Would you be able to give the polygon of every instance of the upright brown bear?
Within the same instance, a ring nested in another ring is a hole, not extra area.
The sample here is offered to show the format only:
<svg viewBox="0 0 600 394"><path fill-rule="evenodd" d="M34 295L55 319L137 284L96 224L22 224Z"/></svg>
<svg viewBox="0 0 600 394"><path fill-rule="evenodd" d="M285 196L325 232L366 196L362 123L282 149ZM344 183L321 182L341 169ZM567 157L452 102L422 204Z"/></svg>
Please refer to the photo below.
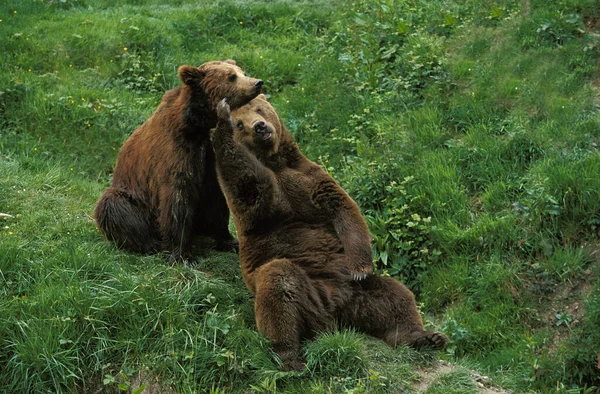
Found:
<svg viewBox="0 0 600 394"><path fill-rule="evenodd" d="M394 279L372 275L371 244L366 224L356 204L327 173L300 152L294 140L264 96L260 95L245 106L231 112L225 100L220 103L217 111L219 119L213 138L218 178L232 212L239 239L242 274L248 288L255 296L255 310L258 329L270 339L285 368L299 370L304 367L300 350L301 340L313 337L317 332L334 328L336 323L356 329L382 339L391 346L406 343L418 348L425 347L440 349L446 345L447 337L443 334L425 330L412 293L401 283Z"/></svg>
<svg viewBox="0 0 600 394"><path fill-rule="evenodd" d="M190 257L192 240L195 235L207 235L215 238L219 249L234 247L235 241L228 230L229 212L216 177L214 154L210 140L210 130L216 126L217 120L215 109L219 101L225 98L236 108L246 104L261 92L262 80L246 77L233 60L208 62L198 67L180 66L178 73L183 85L165 93L161 103L153 115L132 134L121 148L114 171L112 185L100 198L95 208L96 225L106 237L126 249L136 252L170 251L172 260Z"/></svg>

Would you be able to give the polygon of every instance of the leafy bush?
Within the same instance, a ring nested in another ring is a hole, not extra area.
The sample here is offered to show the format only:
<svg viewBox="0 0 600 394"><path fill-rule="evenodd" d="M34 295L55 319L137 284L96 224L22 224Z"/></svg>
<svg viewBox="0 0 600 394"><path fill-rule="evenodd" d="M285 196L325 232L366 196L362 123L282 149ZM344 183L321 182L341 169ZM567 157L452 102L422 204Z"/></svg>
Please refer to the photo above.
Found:
<svg viewBox="0 0 600 394"><path fill-rule="evenodd" d="M417 293L421 290L424 272L433 266L440 256L441 252L435 248L430 238L431 218L420 214L415 207L420 196L416 195L414 186L417 181L414 176L406 176L402 179L402 170L397 161L354 162L344 169L342 180L348 192L360 206L369 226L373 239L374 259L379 269L400 279L413 291Z"/></svg>
<svg viewBox="0 0 600 394"><path fill-rule="evenodd" d="M421 12L407 3L378 0L374 2L357 2L354 6L354 10L349 12L346 19L334 26L331 30L326 44L329 51L340 60L345 80L357 89L396 91L408 100L420 96L420 90L433 83L445 78L444 64L445 58L441 38L435 35L415 31L420 19L425 17L426 11ZM447 15L445 19L453 26L457 22Z"/></svg>
<svg viewBox="0 0 600 394"><path fill-rule="evenodd" d="M155 69L151 54L144 51L136 52L130 51L122 55L122 64L123 70L119 72L117 81L122 84L124 88L136 93L158 93L164 91L162 80L162 74L151 71L150 70Z"/></svg>

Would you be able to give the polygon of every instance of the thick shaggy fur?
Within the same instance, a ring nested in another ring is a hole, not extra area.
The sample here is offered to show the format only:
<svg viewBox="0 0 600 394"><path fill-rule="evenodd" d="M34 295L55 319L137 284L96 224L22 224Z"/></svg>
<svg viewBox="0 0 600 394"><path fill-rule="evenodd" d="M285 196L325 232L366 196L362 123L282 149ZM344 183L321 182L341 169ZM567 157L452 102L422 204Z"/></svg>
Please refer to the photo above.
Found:
<svg viewBox="0 0 600 394"><path fill-rule="evenodd" d="M234 247L235 241L228 231L229 211L217 181L214 160L214 153L210 140L210 130L216 126L217 120L215 109L220 99L227 98L235 108L245 104L261 92L262 81L247 77L233 60L222 62L208 62L199 67L183 66L179 68L178 73L183 85L165 93L161 103L153 115L130 136L121 149L114 171L112 185L99 199L94 212L98 228L107 238L127 250L144 253L159 251L170 251L172 261L191 256L191 247L194 236L203 235L215 237L219 249Z"/></svg>
<svg viewBox="0 0 600 394"><path fill-rule="evenodd" d="M334 328L336 324L348 326L382 339L392 346L404 343L419 347L443 348L448 340L444 334L425 331L412 293L398 280L373 275L370 239L366 224L356 204L324 170L301 154L294 140L264 96L260 95L245 106L231 112L224 99L217 109L219 120L213 139L218 178L232 212L239 239L242 275L248 288L254 295L257 326L272 342L286 369L302 369L304 365L301 357L300 344L303 339L310 338L317 332Z"/></svg>

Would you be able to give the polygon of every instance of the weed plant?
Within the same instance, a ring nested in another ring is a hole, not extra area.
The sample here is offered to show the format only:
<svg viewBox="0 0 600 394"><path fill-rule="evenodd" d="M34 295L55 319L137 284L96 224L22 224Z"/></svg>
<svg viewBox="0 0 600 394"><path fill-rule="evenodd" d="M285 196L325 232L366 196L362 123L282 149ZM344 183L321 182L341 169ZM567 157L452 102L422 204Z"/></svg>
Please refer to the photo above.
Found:
<svg viewBox="0 0 600 394"><path fill-rule="evenodd" d="M328 170L360 205L374 239L374 256L378 273L399 278L415 292L427 327L446 332L451 344L441 357L488 375L495 384L517 392L591 393L599 387L600 274L598 232L600 221L600 126L599 105L600 12L596 0L467 1L377 0L280 2L223 0L218 2L135 0L6 1L0 5L0 214L0 272L0 386L6 392L139 392L156 383L162 392L257 392L373 393L414 392L421 367L432 367L438 355L394 348L350 330L323 334L304 345L308 368L302 373L282 372L267 340L255 330L253 303L243 283L236 254L210 252L210 241L201 240L201 255L188 263L169 267L163 255L141 256L121 251L101 238L90 216L97 199L108 183L121 144L155 109L165 91L178 85L177 66L234 57L247 73L265 80L266 93L307 156ZM459 367L431 381L425 393L478 392L467 368Z"/></svg>

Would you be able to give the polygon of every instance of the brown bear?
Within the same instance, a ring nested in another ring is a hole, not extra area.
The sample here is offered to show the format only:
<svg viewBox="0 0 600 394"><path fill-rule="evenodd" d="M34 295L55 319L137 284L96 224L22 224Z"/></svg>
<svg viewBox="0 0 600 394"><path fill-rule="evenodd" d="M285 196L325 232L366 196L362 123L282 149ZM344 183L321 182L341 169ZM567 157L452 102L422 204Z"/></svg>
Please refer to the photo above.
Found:
<svg viewBox="0 0 600 394"><path fill-rule="evenodd" d="M149 119L133 132L121 148L113 175L112 186L106 190L97 203L94 214L98 228L107 238L127 250L144 253L163 251L169 251L171 261L191 257L192 240L197 235L206 235L215 238L218 249L233 248L237 243L228 230L229 211L217 180L212 146L210 140L210 130L216 126L217 120L215 109L219 101L225 98L236 108L246 104L261 92L263 81L246 76L233 60L207 62L198 67L184 65L179 68L178 75L183 85L165 93L159 106Z"/></svg>
<svg viewBox="0 0 600 394"><path fill-rule="evenodd" d="M293 137L262 94L246 105L232 112L224 99L217 108L219 119L213 138L218 179L232 213L239 239L241 267L244 280L251 293L255 295L255 310L258 329L270 339L285 369L302 370L304 366L300 351L301 341L312 337L318 332L339 326L350 327L382 339L390 345L408 344L417 348L426 347L441 349L447 344L447 337L443 334L425 330L412 293L397 279L372 275L371 244L366 224L357 205L327 173L301 153Z"/></svg>

